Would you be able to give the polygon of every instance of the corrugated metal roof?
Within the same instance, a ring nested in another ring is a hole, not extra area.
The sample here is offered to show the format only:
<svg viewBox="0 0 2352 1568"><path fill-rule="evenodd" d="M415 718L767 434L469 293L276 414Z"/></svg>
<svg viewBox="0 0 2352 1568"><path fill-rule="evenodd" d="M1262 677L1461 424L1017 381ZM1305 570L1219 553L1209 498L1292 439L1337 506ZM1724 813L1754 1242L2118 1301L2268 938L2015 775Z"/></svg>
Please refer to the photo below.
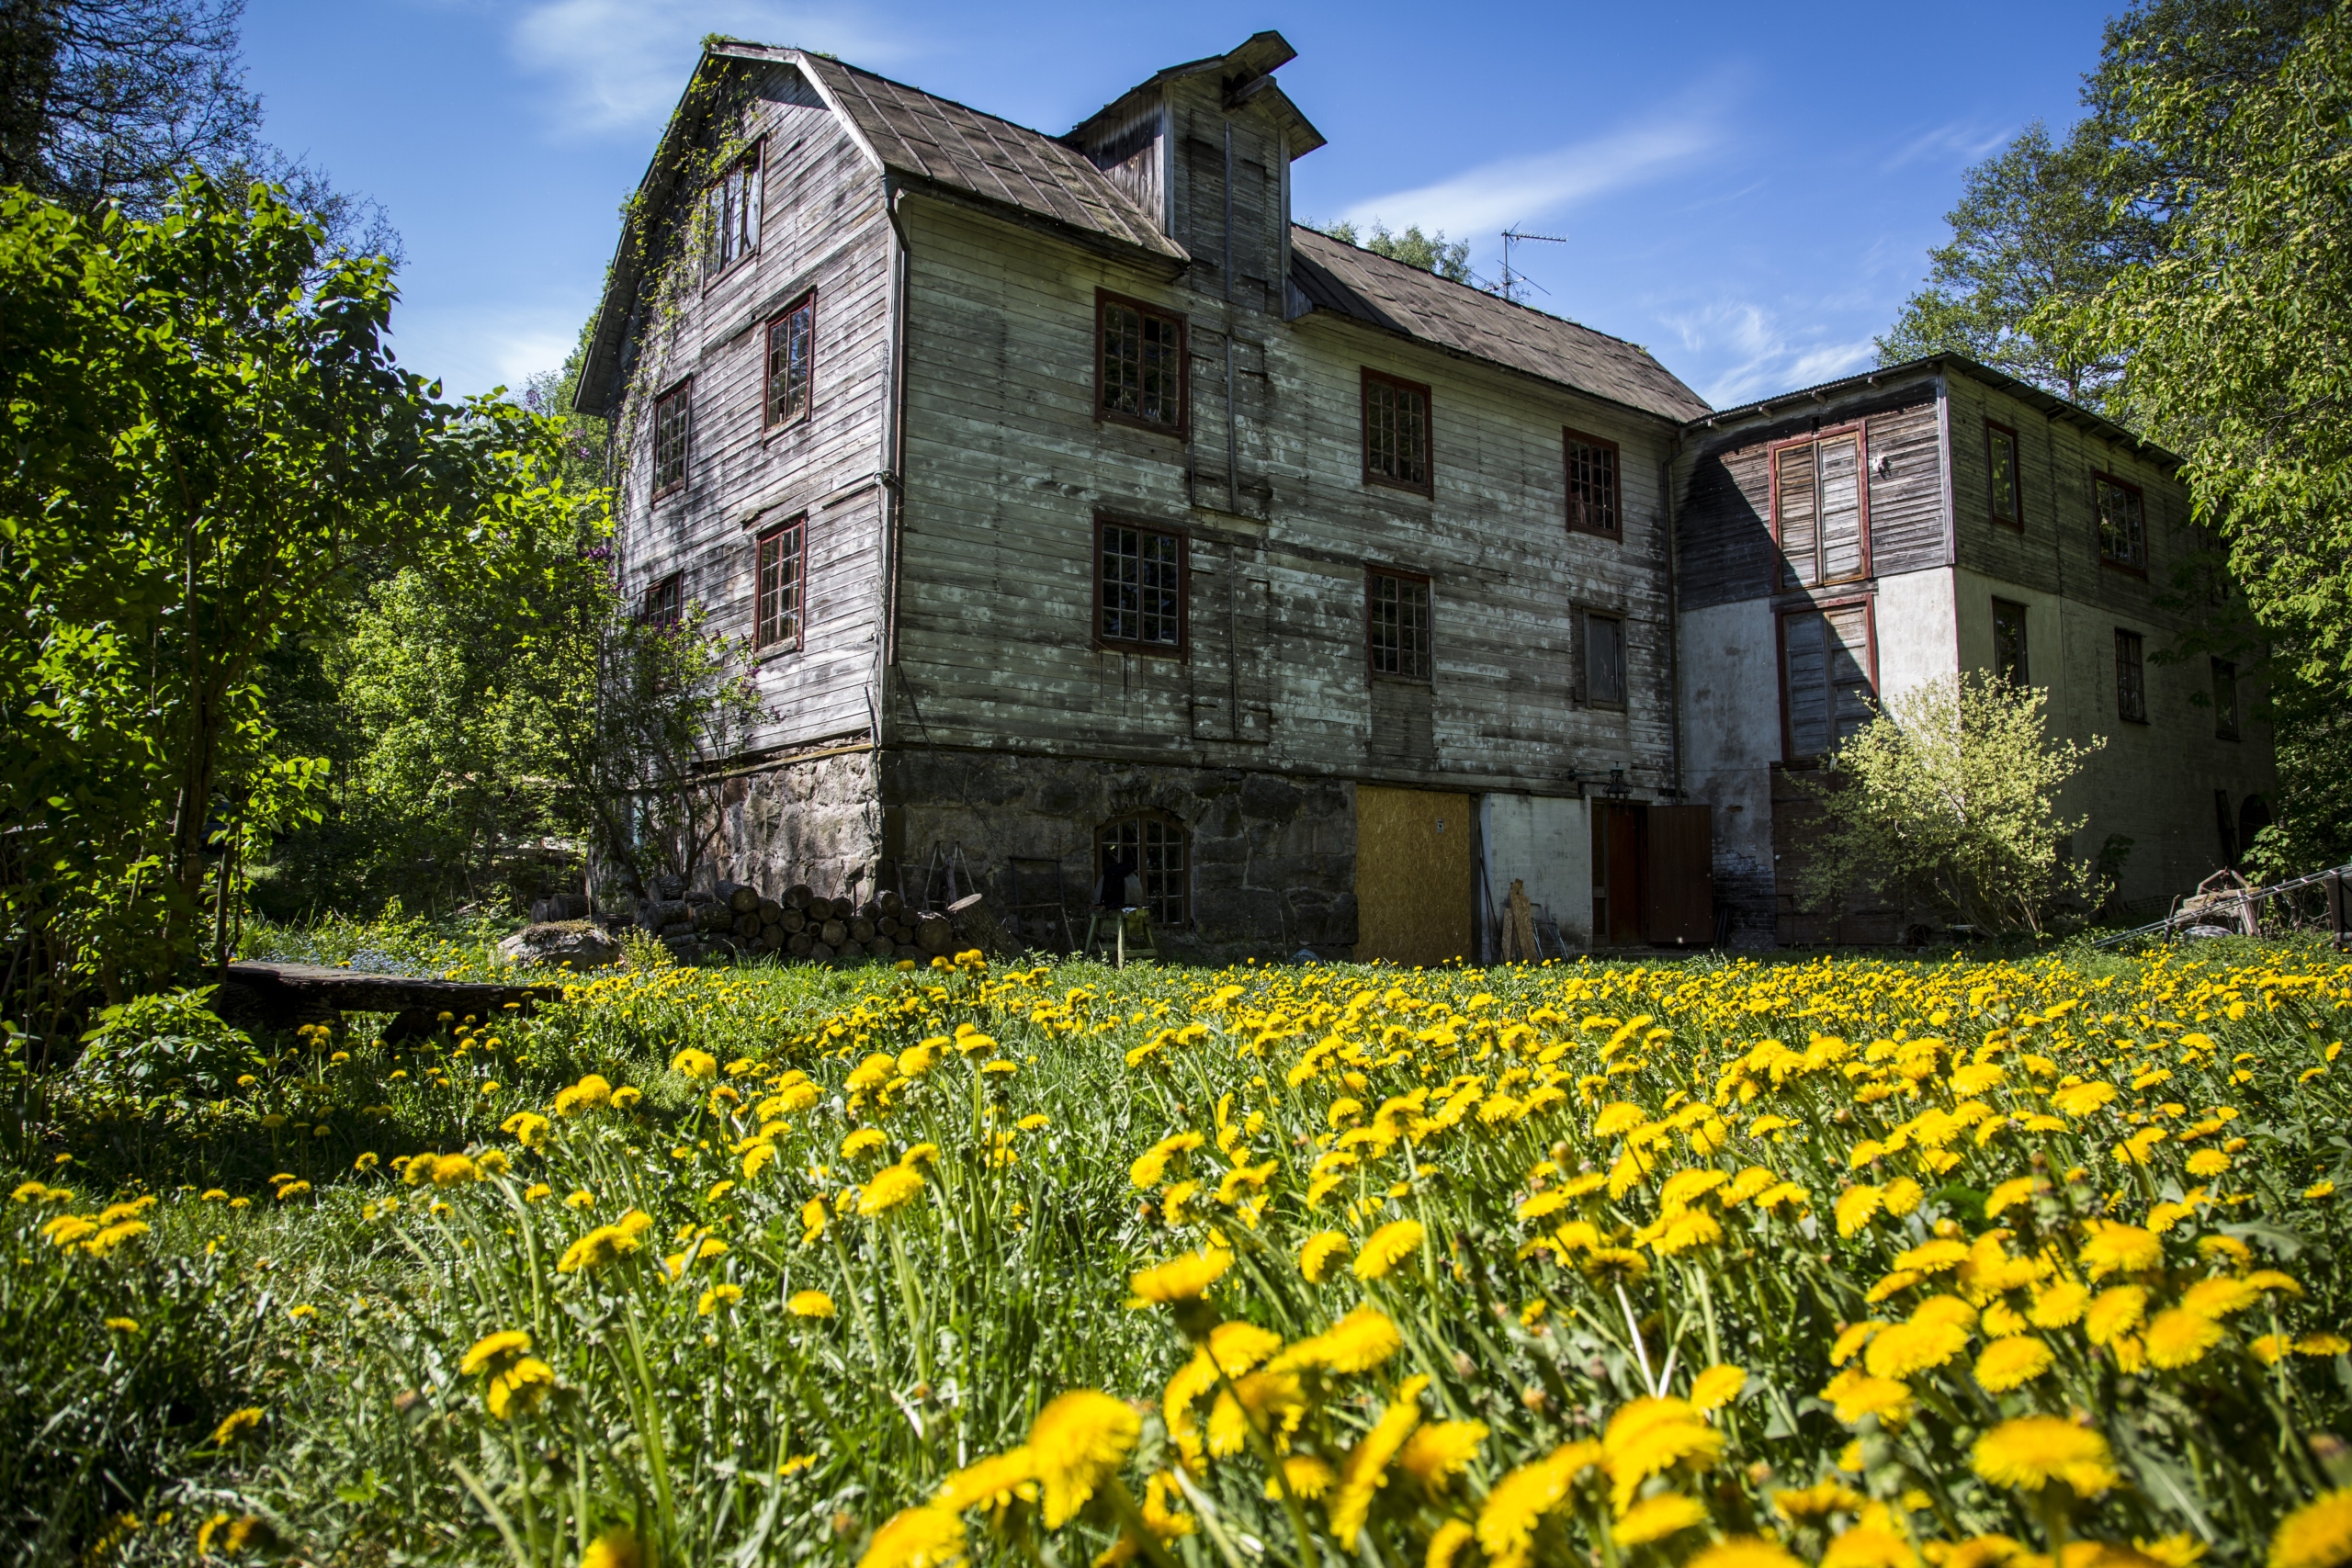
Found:
<svg viewBox="0 0 2352 1568"><path fill-rule="evenodd" d="M1640 346L1353 246L1303 226L1293 226L1294 280L1314 306L1412 338L1524 372L1627 407L1678 423L1708 412L1708 404Z"/></svg>

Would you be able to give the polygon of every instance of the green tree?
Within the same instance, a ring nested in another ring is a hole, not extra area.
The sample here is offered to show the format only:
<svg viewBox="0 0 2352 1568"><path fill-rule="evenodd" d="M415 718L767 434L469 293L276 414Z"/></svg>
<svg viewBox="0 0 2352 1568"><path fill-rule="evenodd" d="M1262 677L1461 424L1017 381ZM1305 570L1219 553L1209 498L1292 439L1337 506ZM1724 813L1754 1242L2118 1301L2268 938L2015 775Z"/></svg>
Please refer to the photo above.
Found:
<svg viewBox="0 0 2352 1568"><path fill-rule="evenodd" d="M1900 693L1830 756L1823 781L1811 787L1820 813L1812 854L1793 881L1801 906L1835 908L1857 885L1900 888L1981 933L2044 930L2063 906L2093 900L2093 868L2066 859L2061 849L2085 824L2060 817L2056 801L2065 784L2104 740L2083 746L2048 737L2043 727L2044 692L1979 672Z"/></svg>
<svg viewBox="0 0 2352 1568"><path fill-rule="evenodd" d="M1401 233L1392 232L1384 222L1374 220L1368 231L1361 233L1351 222L1343 220L1321 231L1333 238L1458 283L1471 281L1468 261L1472 243L1466 240L1449 243L1442 229L1426 235L1418 225L1410 225Z"/></svg>

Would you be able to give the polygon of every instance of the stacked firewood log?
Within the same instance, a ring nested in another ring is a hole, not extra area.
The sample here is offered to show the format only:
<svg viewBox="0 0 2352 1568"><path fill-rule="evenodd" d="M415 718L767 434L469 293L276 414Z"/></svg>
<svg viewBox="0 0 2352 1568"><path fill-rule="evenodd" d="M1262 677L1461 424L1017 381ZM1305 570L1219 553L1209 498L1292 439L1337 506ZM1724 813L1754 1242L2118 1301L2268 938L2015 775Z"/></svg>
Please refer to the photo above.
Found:
<svg viewBox="0 0 2352 1568"><path fill-rule="evenodd" d="M806 885L795 885L773 898L750 885L721 881L712 888L641 900L635 909L635 923L665 940L684 958L731 950L815 961L912 960L920 964L958 950L959 923L981 930L976 920L959 921L946 914L911 909L898 892L886 890L870 898L822 897Z"/></svg>

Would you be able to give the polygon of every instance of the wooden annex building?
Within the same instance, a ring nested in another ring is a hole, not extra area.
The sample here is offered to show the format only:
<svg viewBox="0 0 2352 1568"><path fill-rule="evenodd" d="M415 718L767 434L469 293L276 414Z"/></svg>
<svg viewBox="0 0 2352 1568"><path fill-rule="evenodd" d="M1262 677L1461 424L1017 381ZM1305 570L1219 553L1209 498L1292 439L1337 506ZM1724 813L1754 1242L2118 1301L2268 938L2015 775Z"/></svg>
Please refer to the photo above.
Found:
<svg viewBox="0 0 2352 1568"><path fill-rule="evenodd" d="M1816 414L1878 421L1883 388L1719 415L1641 347L1339 243L1291 221L1289 165L1324 141L1275 80L1290 46L1264 32L1229 53L1159 72L1064 135L1047 136L809 52L722 40L709 44L629 213L576 394L581 410L611 418L624 584L657 616L693 602L751 645L768 717L729 771L723 875L761 886L937 896L946 865L1045 947L1080 931L1106 864L1132 869L1168 951L1207 960L1313 953L1426 962L1492 953L1503 896L1518 881L1559 949L1803 938L1774 907L1772 776L1806 754L1758 739L1755 716L1781 708L1781 665L1849 633L1838 604L1784 650L1795 593L1868 599L1916 535L1951 556L1955 363L1914 367L1909 412L1849 445L1870 471L1871 550L1784 582L1772 574L1786 507L1753 480ZM2165 465L2137 453L2127 461L2154 519L2185 519ZM1825 492L1860 483L1827 436L1815 445ZM1956 611L1955 660L1977 661L1971 612ZM1683 606L1710 620L1696 668ZM2256 767L2231 775L2241 796L2268 787ZM1999 570L1992 554L1939 571Z"/></svg>

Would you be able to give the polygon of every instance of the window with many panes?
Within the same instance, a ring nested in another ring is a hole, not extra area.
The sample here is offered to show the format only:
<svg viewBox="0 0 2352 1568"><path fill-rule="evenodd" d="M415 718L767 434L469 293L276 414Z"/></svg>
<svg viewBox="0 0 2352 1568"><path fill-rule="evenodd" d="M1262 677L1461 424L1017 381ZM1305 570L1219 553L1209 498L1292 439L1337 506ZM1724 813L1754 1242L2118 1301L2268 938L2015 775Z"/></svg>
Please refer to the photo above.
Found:
<svg viewBox="0 0 2352 1568"><path fill-rule="evenodd" d="M2143 492L2139 488L2108 474L2093 475L2099 557L2104 563L2144 573L2148 565Z"/></svg>
<svg viewBox="0 0 2352 1568"><path fill-rule="evenodd" d="M814 299L810 295L768 323L766 333L763 426L771 428L802 420L809 413L813 378L813 330Z"/></svg>
<svg viewBox="0 0 2352 1568"><path fill-rule="evenodd" d="M759 241L762 200L762 147L758 143L717 179L706 191L704 218L706 224L704 264L706 277L718 276L756 252Z"/></svg>
<svg viewBox="0 0 2352 1568"><path fill-rule="evenodd" d="M1141 905L1159 925L1182 925L1189 919L1188 835L1182 823L1159 812L1145 812L1113 819L1102 828L1098 846L1103 880L1135 878L1140 883Z"/></svg>
<svg viewBox="0 0 2352 1568"><path fill-rule="evenodd" d="M1111 521L1098 522L1097 574L1097 638L1104 646L1131 651L1182 656L1185 647L1185 554L1182 536Z"/></svg>
<svg viewBox="0 0 2352 1568"><path fill-rule="evenodd" d="M1365 368L1363 374L1363 414L1365 479L1430 494L1432 488L1430 456L1430 403L1429 388Z"/></svg>
<svg viewBox="0 0 2352 1568"><path fill-rule="evenodd" d="M1182 435L1186 429L1186 355L1184 318L1136 300L1098 291L1098 356L1097 417Z"/></svg>
<svg viewBox="0 0 2352 1568"><path fill-rule="evenodd" d="M1370 669L1374 675L1426 682L1432 678L1430 582L1422 575L1376 569L1368 573L1368 647Z"/></svg>
<svg viewBox="0 0 2352 1568"><path fill-rule="evenodd" d="M1792 761L1821 757L1860 728L1871 717L1873 689L1871 604L1862 602L1784 613L1780 619L1783 684L1785 759Z"/></svg>
<svg viewBox="0 0 2352 1568"><path fill-rule="evenodd" d="M681 487L685 480L690 434L690 381L657 399L654 407L653 430L653 468L654 493L657 498Z"/></svg>
<svg viewBox="0 0 2352 1568"><path fill-rule="evenodd" d="M1627 673L1625 624L1620 616L1588 612L1583 618L1586 702L1589 706L1623 709L1627 700Z"/></svg>
<svg viewBox="0 0 2352 1568"><path fill-rule="evenodd" d="M1868 575L1867 497L1862 477L1862 431L1849 428L1787 444L1774 450L1771 478L1771 512L1781 563L1778 584L1781 589L1809 588L1859 580Z"/></svg>
<svg viewBox="0 0 2352 1568"><path fill-rule="evenodd" d="M650 585L645 592L640 606L640 620L649 625L666 627L677 626L683 617L683 588L681 573L673 572Z"/></svg>
<svg viewBox="0 0 2352 1568"><path fill-rule="evenodd" d="M1619 444L1568 429L1565 433L1567 490L1567 524L1570 529L1616 537L1620 536Z"/></svg>
<svg viewBox="0 0 2352 1568"><path fill-rule="evenodd" d="M805 570L806 517L798 517L762 531L756 538L754 644L759 649L797 650L800 645Z"/></svg>
<svg viewBox="0 0 2352 1568"><path fill-rule="evenodd" d="M2240 711L2237 674L2233 661L2214 657L2211 661L2211 690L2215 715L2215 731L2218 738L2234 739L2240 737Z"/></svg>
<svg viewBox="0 0 2352 1568"><path fill-rule="evenodd" d="M2030 683L2027 635L2027 613L2024 604L1996 597L1992 602L1995 671L2004 682L2020 688Z"/></svg>
<svg viewBox="0 0 2352 1568"><path fill-rule="evenodd" d="M1985 424L1987 452L1990 513L1995 521L2014 526L2022 527L2021 488L2018 455L2018 439L2015 429L1989 421Z"/></svg>
<svg viewBox="0 0 2352 1568"><path fill-rule="evenodd" d="M2118 627L2114 632L2117 716L2122 722L2147 723L2143 639L2142 634Z"/></svg>

